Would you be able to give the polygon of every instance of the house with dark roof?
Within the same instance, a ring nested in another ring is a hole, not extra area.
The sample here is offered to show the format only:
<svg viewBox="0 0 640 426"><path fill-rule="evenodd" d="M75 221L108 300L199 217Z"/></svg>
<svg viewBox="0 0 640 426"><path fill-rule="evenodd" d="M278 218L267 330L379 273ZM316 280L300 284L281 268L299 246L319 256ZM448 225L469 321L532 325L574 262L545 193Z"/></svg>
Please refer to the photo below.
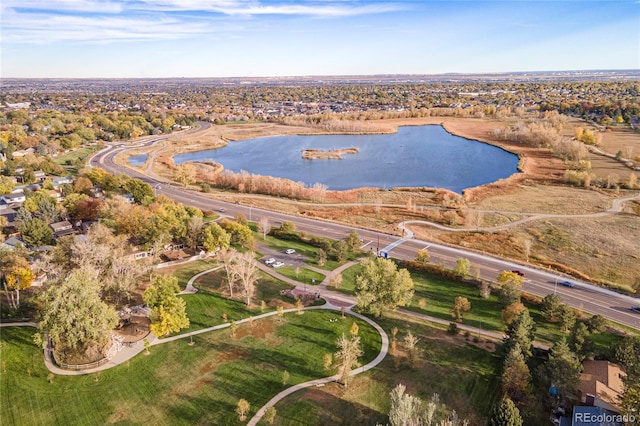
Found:
<svg viewBox="0 0 640 426"><path fill-rule="evenodd" d="M58 238L67 235L75 234L75 230L70 222L65 220L60 222L52 223L48 226L52 229L54 234L54 238Z"/></svg>
<svg viewBox="0 0 640 426"><path fill-rule="evenodd" d="M0 243L0 248L4 248L9 250L13 250L19 247L24 245L23 241L20 238L13 236L5 240L4 242Z"/></svg>
<svg viewBox="0 0 640 426"><path fill-rule="evenodd" d="M3 202L8 205L13 204L23 203L26 199L26 195L21 192L16 193L7 194L0 196L0 201Z"/></svg>

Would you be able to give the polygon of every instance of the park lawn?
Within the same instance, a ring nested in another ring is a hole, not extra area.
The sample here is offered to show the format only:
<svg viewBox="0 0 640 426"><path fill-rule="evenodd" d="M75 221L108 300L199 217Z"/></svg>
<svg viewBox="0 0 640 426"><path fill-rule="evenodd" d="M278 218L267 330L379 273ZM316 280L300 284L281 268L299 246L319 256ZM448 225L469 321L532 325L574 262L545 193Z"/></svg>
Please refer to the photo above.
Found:
<svg viewBox="0 0 640 426"><path fill-rule="evenodd" d="M190 326L182 330L178 334L186 333L210 327L224 323L224 313L227 317L227 322L238 320L263 313L260 302L264 300L267 305L264 312L273 311L279 305L292 308L291 300L279 294L281 290L289 290L292 286L261 272L259 281L256 286L256 291L251 307L247 307L239 291L235 294L236 298L231 299L220 294L227 291L226 282L221 276L220 269L199 277L193 285L198 289L198 293L181 295L186 303L187 316L190 321Z"/></svg>
<svg viewBox="0 0 640 426"><path fill-rule="evenodd" d="M499 354L474 345L462 336L450 336L445 331L431 326L427 323L397 314L390 314L386 319L376 320L390 336L394 326L398 328L398 356L388 355L380 365L366 373L354 377L346 390L333 383L321 388L310 388L289 396L276 404L277 416L275 425L340 424L388 424L389 392L399 383L405 384L408 392L425 400L435 393L439 394L440 400L472 424L485 424L493 404L500 396L499 379L502 361ZM411 368L403 351L402 340L408 329L419 338L420 358L415 368Z"/></svg>
<svg viewBox="0 0 640 426"><path fill-rule="evenodd" d="M69 162L74 162L78 160L83 160L92 153L96 151L98 147L83 147L62 155L54 159L55 162L61 165L65 165Z"/></svg>
<svg viewBox="0 0 640 426"><path fill-rule="evenodd" d="M352 318L330 322L331 318L340 318L339 311L307 311L302 315L286 314L282 324L274 317L238 326L236 338L231 338L229 329L194 336L191 347L188 338L151 347L151 355L140 354L124 364L98 373L79 376L52 376L52 382L48 381L49 372L44 365L42 352L32 342L33 329L17 327L3 328L0 338L0 355L4 371L0 378L0 417L5 425L80 425L113 423L128 424L189 425L197 424L242 425L234 411L239 399L244 398L252 405L248 419L275 394L291 385L329 375L323 368L324 353L336 351L335 341L343 333L348 333L353 321L358 323L364 351L362 363L372 360L380 350L380 336L368 323ZM287 386L281 384L284 370L290 374Z"/></svg>
<svg viewBox="0 0 640 426"><path fill-rule="evenodd" d="M311 285L313 280L314 280L313 284L316 285L320 284L324 279L325 275L309 269L305 268L299 268L299 272L300 273L296 274L296 268L289 266L285 266L283 267L277 268L277 272L291 279L304 283Z"/></svg>
<svg viewBox="0 0 640 426"><path fill-rule="evenodd" d="M501 317L503 307L499 301L495 291L486 299L482 298L477 287L471 284L446 278L440 276L419 271L411 270L410 273L415 285L415 293L411 301L405 308L411 311L447 320L454 321L450 311L457 296L466 297L471 304L471 311L465 314L462 324L497 332L504 332L507 328ZM539 305L523 300L533 320L536 324L535 339L549 345L563 337L568 338L568 334L561 331L558 324L549 322L544 318ZM361 270L361 265L355 265L342 272L343 280L338 291L354 295L355 277ZM620 335L607 333L603 335L593 334L596 352L605 354L609 353L612 344L621 339ZM420 306L422 298L425 304L423 309Z"/></svg>
<svg viewBox="0 0 640 426"><path fill-rule="evenodd" d="M173 267L156 270L159 274L171 275L177 278L181 290L184 290L188 281L195 275L199 273L219 266L218 262L212 259L207 259L205 260L197 260Z"/></svg>

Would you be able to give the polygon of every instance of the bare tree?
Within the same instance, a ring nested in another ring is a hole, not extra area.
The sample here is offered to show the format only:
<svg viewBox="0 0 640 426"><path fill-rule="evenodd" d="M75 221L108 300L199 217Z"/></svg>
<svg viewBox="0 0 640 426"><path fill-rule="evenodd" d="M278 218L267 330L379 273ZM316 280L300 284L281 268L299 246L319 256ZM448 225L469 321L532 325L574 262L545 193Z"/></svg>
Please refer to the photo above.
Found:
<svg viewBox="0 0 640 426"><path fill-rule="evenodd" d="M255 285L258 279L258 272L256 260L253 252L246 252L237 255L237 261L233 264L235 269L235 276L237 277L243 291L247 307L251 304L251 300L255 292Z"/></svg>
<svg viewBox="0 0 640 426"><path fill-rule="evenodd" d="M195 250L200 242L202 237L202 231L204 224L202 217L195 215L189 219L187 226L187 243L190 249Z"/></svg>
<svg viewBox="0 0 640 426"><path fill-rule="evenodd" d="M266 239L266 234L270 232L270 224L269 219L265 216L261 216L257 224L259 232L263 234L263 240Z"/></svg>
<svg viewBox="0 0 640 426"><path fill-rule="evenodd" d="M230 294L230 298L233 298L233 292L238 278L236 272L235 264L238 260L237 259L239 254L240 253L233 249L225 250L220 252L219 257L221 261L224 268Z"/></svg>
<svg viewBox="0 0 640 426"><path fill-rule="evenodd" d="M348 384L348 379L352 370L360 366L358 359L362 354L362 351L360 347L360 336L355 336L350 339L346 337L344 333L336 342L339 349L335 354L334 358L337 368L340 382L341 380L346 388Z"/></svg>

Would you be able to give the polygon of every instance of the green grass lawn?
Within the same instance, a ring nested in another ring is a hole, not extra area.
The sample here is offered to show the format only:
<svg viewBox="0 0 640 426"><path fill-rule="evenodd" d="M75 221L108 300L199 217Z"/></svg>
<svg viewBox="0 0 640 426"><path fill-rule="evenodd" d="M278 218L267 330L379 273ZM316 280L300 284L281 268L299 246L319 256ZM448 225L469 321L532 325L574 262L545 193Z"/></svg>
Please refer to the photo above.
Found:
<svg viewBox="0 0 640 426"><path fill-rule="evenodd" d="M309 269L305 268L300 268L296 276L296 268L288 266L277 268L277 272L289 278L293 279L297 281L311 285L313 279L316 285L320 284L324 279L325 275Z"/></svg>
<svg viewBox="0 0 640 426"><path fill-rule="evenodd" d="M272 236L267 235L266 239L262 239L262 234L255 236L257 242L267 245L273 249L283 252L285 250L290 248L293 249L298 253L305 257L305 263L326 270L330 271L335 269L344 263L339 262L332 260L327 260L324 265L319 265L316 261L316 259L318 248L309 244L297 241L282 240Z"/></svg>
<svg viewBox="0 0 640 426"><path fill-rule="evenodd" d="M291 286L263 273L256 287L256 294L253 300L252 306L248 308L237 292L238 299L230 299L221 295L220 290L226 290L226 284L217 270L211 273L201 276L195 283L195 287L199 289L198 293L180 296L186 301L187 315L190 321L190 327L182 330L179 334L185 333L225 323L222 315L227 314L227 321L238 320L261 314L260 302L264 300L267 305L265 312L276 310L275 306L283 302L291 304L292 300L280 295L279 291L293 288Z"/></svg>
<svg viewBox="0 0 640 426"><path fill-rule="evenodd" d="M66 165L68 161L73 162L77 160L83 160L91 154L97 150L97 147L83 147L70 152L55 158L54 161L61 165Z"/></svg>
<svg viewBox="0 0 640 426"><path fill-rule="evenodd" d="M323 354L336 351L335 342L341 333L347 333L354 319L328 321L341 316L337 311L308 311L303 315L287 314L283 325L274 318L256 321L253 328L246 324L239 325L236 338L232 338L228 329L196 336L192 347L187 338L152 347L149 357L141 354L124 364L97 374L78 376L55 376L50 384L42 353L32 342L33 328L3 328L0 338L0 355L3 370L0 380L0 416L3 424L20 425L87 425L112 423L123 424L189 425L198 424L225 425L241 424L234 411L239 399L244 398L251 404L250 417L275 394L284 389L281 376L285 370L291 375L287 386L332 374L323 369ZM366 363L376 356L380 347L380 336L368 323L357 320L365 351L361 362Z"/></svg>
<svg viewBox="0 0 640 426"><path fill-rule="evenodd" d="M210 259L206 260L199 260L187 263L174 267L157 270L155 273L162 274L169 274L177 278L178 278L178 284L183 291L188 281L195 275L206 270L219 266L217 261Z"/></svg>
<svg viewBox="0 0 640 426"><path fill-rule="evenodd" d="M347 391L333 384L320 388L308 389L294 394L276 404L277 416L275 425L340 424L388 424L389 392L399 383L405 384L408 392L425 400L437 392L442 402L475 425L485 424L493 403L499 398L499 379L501 360L499 354L472 345L461 336L453 337L420 321L412 321L394 314L389 318L378 321L390 336L392 327L398 327L398 357L389 356L376 368L362 375L355 376ZM408 330L419 338L420 358L415 368L411 368L403 352L402 339Z"/></svg>
<svg viewBox="0 0 640 426"><path fill-rule="evenodd" d="M487 300L481 297L477 288L472 284L452 280L435 275L418 271L410 271L415 287L414 297L406 309L416 312L447 320L454 321L450 311L457 296L465 297L471 302L471 311L466 314L462 322L467 325L498 332L504 332L506 327L501 318L502 307L495 292ZM536 340L550 345L563 336L568 338L568 334L562 332L557 323L551 323L546 320L540 310L539 305L524 302L536 324ZM343 282L337 290L349 294L354 294L355 282L355 277L361 270L361 265L355 265L342 272ZM593 334L592 336L596 344L596 350L601 353L608 353L609 349L622 337L612 334ZM420 307L422 298L425 308Z"/></svg>

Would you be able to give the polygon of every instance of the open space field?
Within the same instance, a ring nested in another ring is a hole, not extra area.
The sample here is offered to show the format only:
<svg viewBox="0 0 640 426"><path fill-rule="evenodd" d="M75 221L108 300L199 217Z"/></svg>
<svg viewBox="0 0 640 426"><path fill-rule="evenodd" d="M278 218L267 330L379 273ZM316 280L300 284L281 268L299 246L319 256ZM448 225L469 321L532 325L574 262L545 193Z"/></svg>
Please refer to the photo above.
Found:
<svg viewBox="0 0 640 426"><path fill-rule="evenodd" d="M290 385L329 375L323 368L324 353L336 351L335 341L343 333L348 333L354 320L350 318L333 322L328 320L340 317L340 313L331 311L308 311L303 315L287 314L282 325L274 317L255 322L253 327L243 324L238 327L236 338L232 338L228 329L196 336L192 347L186 339L151 347L150 356L140 354L125 364L99 373L81 376L54 376L49 382L41 351L31 342L32 328L2 328L0 352L3 371L0 380L0 416L7 424L36 426L41 425L138 424L179 425L207 424L224 425L242 424L234 410L240 397L251 403L250 417L271 397L286 387L282 383L283 372L288 371ZM364 352L361 361L365 363L373 359L380 350L380 336L371 326L357 319Z"/></svg>

